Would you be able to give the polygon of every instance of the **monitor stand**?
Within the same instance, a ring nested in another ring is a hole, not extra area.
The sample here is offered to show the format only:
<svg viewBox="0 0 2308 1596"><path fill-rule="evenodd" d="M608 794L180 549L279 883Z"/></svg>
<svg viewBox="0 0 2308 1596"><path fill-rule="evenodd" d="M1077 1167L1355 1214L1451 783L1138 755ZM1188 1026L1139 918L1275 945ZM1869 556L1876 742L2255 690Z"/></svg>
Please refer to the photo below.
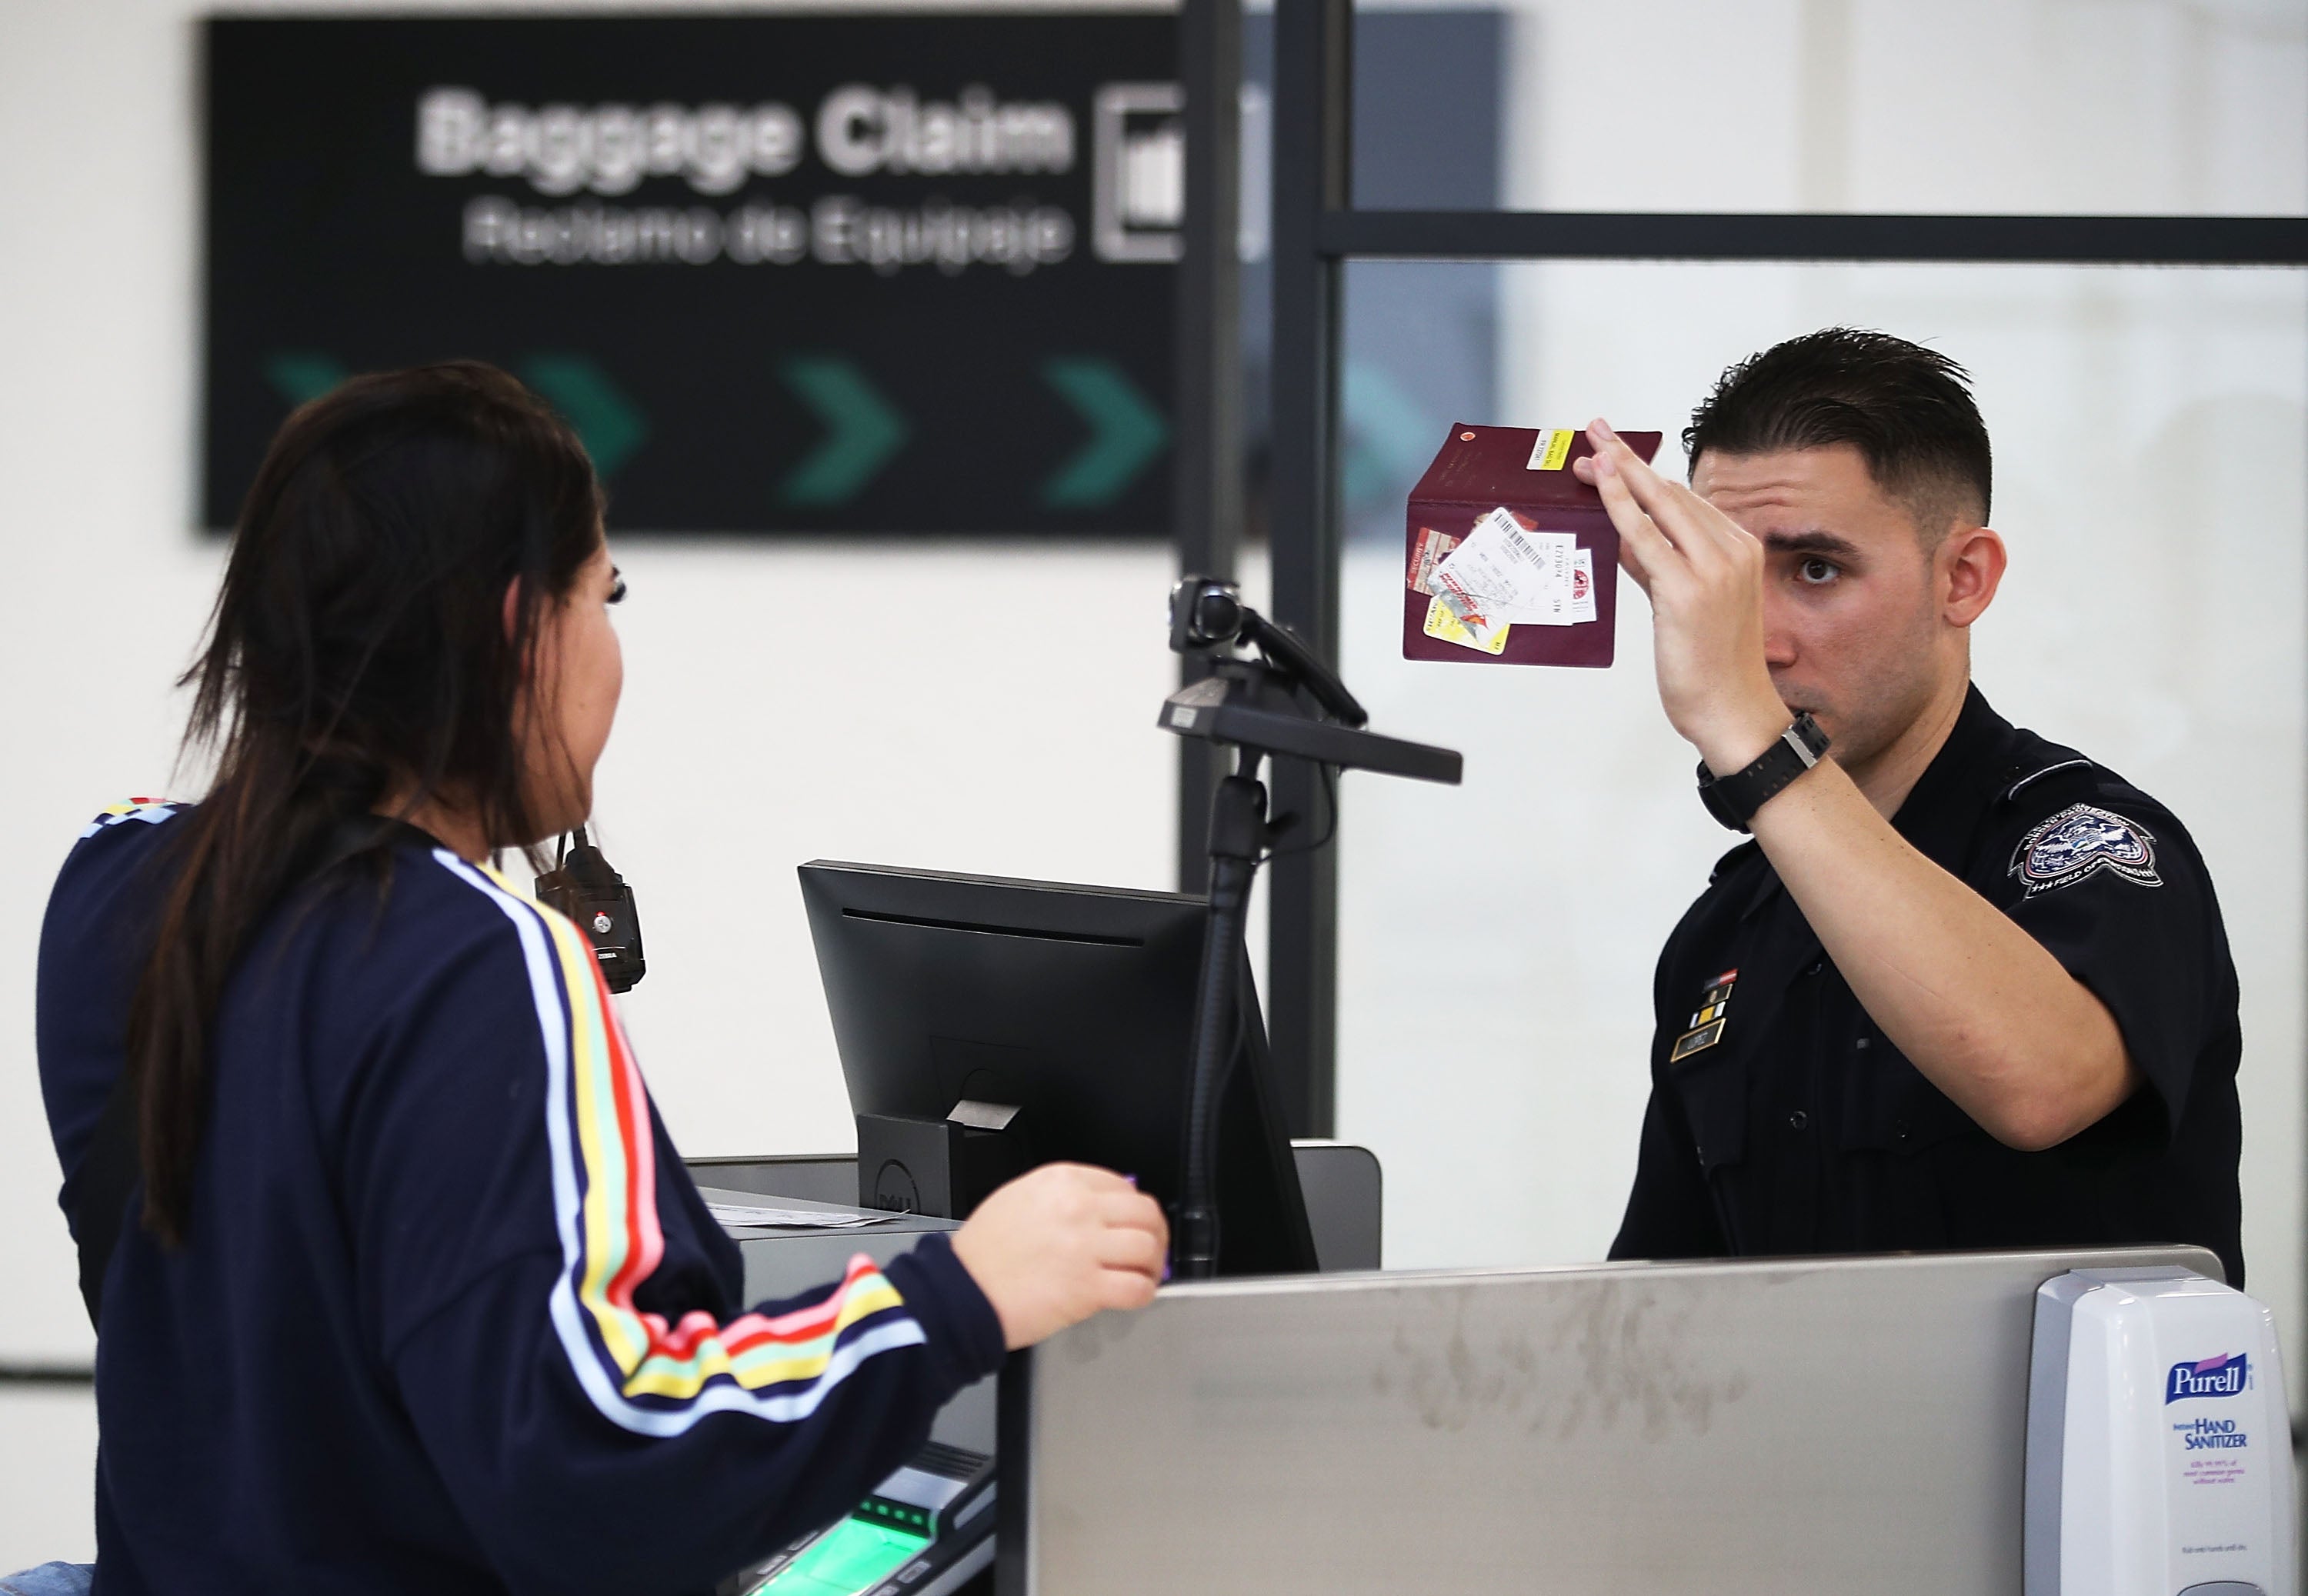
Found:
<svg viewBox="0 0 2308 1596"><path fill-rule="evenodd" d="M862 1207L963 1220L995 1188L1033 1167L1025 1115L1018 1106L961 1099L943 1120L866 1114L856 1115L858 1147L857 1201Z"/></svg>

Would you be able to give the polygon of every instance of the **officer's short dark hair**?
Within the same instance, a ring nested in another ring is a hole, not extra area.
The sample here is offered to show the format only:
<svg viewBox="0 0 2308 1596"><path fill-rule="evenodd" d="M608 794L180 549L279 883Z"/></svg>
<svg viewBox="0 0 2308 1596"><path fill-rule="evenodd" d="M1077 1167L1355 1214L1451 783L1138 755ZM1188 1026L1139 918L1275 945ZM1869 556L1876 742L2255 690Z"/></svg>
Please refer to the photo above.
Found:
<svg viewBox="0 0 2308 1596"><path fill-rule="evenodd" d="M1875 482L1886 493L1906 503L1927 545L1935 545L1959 517L1985 524L1991 499L1992 463L1989 438L1969 390L1969 373L1946 356L1881 331L1837 327L1791 339L1727 369L1681 436L1692 470L1704 451L1745 455L1849 443L1859 449Z"/></svg>

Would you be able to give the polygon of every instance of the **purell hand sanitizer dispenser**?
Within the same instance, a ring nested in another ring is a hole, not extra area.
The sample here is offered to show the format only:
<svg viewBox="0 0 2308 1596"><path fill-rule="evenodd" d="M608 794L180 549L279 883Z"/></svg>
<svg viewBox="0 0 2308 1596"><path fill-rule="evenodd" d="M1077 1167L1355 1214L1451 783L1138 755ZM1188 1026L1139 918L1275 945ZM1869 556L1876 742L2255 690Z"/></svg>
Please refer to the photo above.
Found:
<svg viewBox="0 0 2308 1596"><path fill-rule="evenodd" d="M2297 1596L2296 1510L2289 1419L2271 1314L2257 1300L2188 1270L2074 1271L2049 1281L2037 1292L2030 1380L2026 1486L2025 1585L2026 1596Z"/></svg>

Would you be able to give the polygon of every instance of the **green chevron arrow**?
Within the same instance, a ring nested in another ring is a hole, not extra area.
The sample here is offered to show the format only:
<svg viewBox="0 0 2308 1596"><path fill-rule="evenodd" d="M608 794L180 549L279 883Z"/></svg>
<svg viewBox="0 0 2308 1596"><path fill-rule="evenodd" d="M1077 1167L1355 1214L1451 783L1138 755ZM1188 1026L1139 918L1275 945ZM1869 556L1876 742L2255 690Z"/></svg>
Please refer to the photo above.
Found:
<svg viewBox="0 0 2308 1596"><path fill-rule="evenodd" d="M594 359L581 355L541 352L524 359L519 369L523 380L551 401L577 433L601 478L607 479L645 442L650 431L645 416Z"/></svg>
<svg viewBox="0 0 2308 1596"><path fill-rule="evenodd" d="M351 373L339 362L328 355L307 351L277 353L266 360L263 372L269 383L294 408L327 393Z"/></svg>
<svg viewBox="0 0 2308 1596"><path fill-rule="evenodd" d="M889 404L853 362L839 356L793 356L779 363L779 377L822 421L827 431L819 444L788 473L778 488L779 500L790 507L838 506L855 497L904 445L911 433L906 417Z"/></svg>
<svg viewBox="0 0 2308 1596"><path fill-rule="evenodd" d="M1147 466L1168 444L1168 424L1115 361L1100 356L1050 357L1042 366L1043 379L1072 406L1092 429L1088 441L1042 485L1042 502L1051 508L1095 509L1111 504L1130 488Z"/></svg>

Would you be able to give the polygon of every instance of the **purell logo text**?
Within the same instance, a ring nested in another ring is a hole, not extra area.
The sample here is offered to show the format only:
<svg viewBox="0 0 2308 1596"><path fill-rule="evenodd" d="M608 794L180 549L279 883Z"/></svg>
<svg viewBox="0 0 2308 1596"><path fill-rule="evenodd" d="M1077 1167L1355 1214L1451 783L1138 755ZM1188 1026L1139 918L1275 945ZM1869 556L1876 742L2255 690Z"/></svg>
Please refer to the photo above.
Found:
<svg viewBox="0 0 2308 1596"><path fill-rule="evenodd" d="M2239 1353L2211 1358L2197 1362L2181 1362L2171 1367L2167 1377L2166 1403L2185 1399L2237 1396L2245 1389L2250 1371L2247 1354Z"/></svg>

